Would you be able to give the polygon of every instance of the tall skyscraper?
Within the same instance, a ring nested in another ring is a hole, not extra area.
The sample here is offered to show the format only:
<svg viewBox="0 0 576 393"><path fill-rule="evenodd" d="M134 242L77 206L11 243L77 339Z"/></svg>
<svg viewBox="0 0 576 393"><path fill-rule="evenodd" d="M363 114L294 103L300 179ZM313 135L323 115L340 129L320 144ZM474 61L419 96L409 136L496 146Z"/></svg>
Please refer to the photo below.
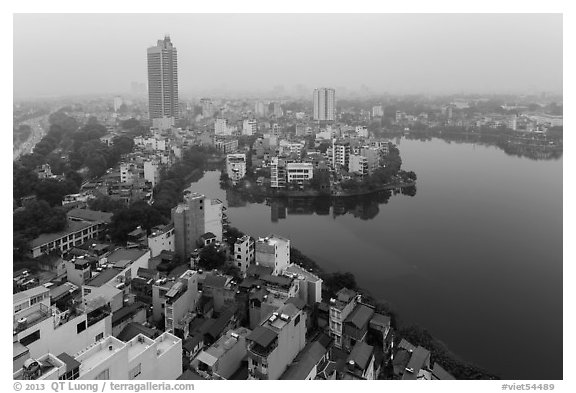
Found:
<svg viewBox="0 0 576 393"><path fill-rule="evenodd" d="M335 90L332 88L322 88L318 89L315 89L313 94L314 110L314 120L323 121L334 121L336 113Z"/></svg>
<svg viewBox="0 0 576 393"><path fill-rule="evenodd" d="M162 40L158 40L157 45L147 49L148 66L148 80L149 110L150 120L165 117L177 119L179 113L178 90L177 51L171 42L168 35Z"/></svg>

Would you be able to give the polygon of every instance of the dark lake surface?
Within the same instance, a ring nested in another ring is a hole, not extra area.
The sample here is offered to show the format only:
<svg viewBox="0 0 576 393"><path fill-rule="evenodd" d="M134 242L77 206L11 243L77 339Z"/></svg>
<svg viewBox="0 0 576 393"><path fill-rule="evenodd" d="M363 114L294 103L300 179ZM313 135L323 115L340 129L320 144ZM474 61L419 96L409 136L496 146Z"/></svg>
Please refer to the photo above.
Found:
<svg viewBox="0 0 576 393"><path fill-rule="evenodd" d="M294 200L269 203L247 203L219 188L219 171L209 172L190 189L223 200L229 207L227 213L233 226L255 237L275 233L290 238L293 245L315 260L327 271L350 271L355 275L359 286L366 288L377 298L391 303L403 323L417 323L426 328L459 356L507 379L562 379L562 304L562 159L542 161L508 155L498 148L481 145L450 143L437 139L426 141L402 139L399 144L404 169L416 171L418 177L416 196L380 194L333 203L328 200Z"/></svg>

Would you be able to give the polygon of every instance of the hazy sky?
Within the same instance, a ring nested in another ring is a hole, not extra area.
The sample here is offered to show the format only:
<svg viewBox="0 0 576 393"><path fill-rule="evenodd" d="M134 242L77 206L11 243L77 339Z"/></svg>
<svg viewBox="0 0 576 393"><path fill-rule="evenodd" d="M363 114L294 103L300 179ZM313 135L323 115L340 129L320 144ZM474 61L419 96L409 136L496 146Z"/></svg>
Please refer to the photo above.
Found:
<svg viewBox="0 0 576 393"><path fill-rule="evenodd" d="M375 92L417 93L562 91L562 14L15 14L14 19L14 97L129 92L131 81L146 82L146 49L168 33L178 50L179 64L179 84L181 95L194 94L206 89L257 90L283 85L288 89L299 83L307 87L324 86L345 86L356 90L363 84Z"/></svg>

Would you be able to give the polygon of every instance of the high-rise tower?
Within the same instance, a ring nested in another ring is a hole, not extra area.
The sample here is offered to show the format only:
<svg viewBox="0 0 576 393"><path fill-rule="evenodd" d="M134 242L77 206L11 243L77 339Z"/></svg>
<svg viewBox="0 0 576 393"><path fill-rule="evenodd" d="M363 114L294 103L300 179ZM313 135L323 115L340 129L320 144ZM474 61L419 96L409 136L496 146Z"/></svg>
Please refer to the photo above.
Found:
<svg viewBox="0 0 576 393"><path fill-rule="evenodd" d="M318 89L315 89L313 94L314 112L314 120L323 121L334 121L336 113L335 92L334 88L322 88Z"/></svg>
<svg viewBox="0 0 576 393"><path fill-rule="evenodd" d="M177 119L179 114L178 89L177 56L177 52L168 35L162 40L158 40L157 45L147 49L148 69L149 114L151 120L164 117Z"/></svg>

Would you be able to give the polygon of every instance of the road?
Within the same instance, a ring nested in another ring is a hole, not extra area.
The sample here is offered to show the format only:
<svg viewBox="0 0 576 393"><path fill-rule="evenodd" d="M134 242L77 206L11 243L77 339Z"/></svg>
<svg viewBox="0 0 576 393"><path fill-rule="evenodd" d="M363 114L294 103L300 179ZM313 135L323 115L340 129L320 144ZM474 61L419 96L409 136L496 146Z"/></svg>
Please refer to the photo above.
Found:
<svg viewBox="0 0 576 393"><path fill-rule="evenodd" d="M24 142L18 145L13 147L13 160L17 160L20 156L31 153L34 147L44 136L47 132L48 128L48 119L49 115L46 115L31 119L29 119L14 126L17 128L21 125L29 125L32 130L30 137Z"/></svg>

